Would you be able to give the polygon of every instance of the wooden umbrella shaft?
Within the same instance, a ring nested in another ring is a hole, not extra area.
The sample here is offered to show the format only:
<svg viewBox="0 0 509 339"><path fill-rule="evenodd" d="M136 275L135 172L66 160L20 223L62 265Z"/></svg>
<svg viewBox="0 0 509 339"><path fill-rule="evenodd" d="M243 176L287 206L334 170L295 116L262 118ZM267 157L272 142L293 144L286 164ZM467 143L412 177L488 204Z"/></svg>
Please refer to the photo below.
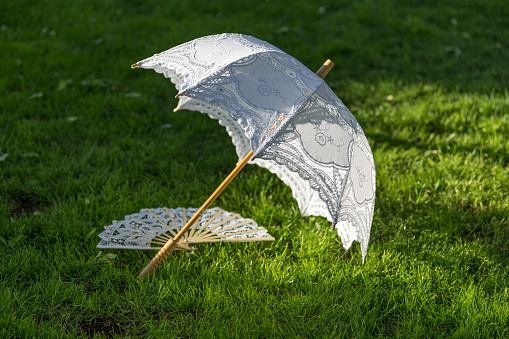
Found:
<svg viewBox="0 0 509 339"><path fill-rule="evenodd" d="M324 79L326 75L327 75L334 65L333 61L329 59L328 58L325 62L316 73L317 75L323 79Z"/></svg>
<svg viewBox="0 0 509 339"><path fill-rule="evenodd" d="M200 208L186 224L177 234L174 238L169 240L161 249L145 268L138 274L137 278L139 279L144 277L145 275L150 274L157 268L166 257L170 255L172 251L176 248L179 241L182 237L196 221L200 218L203 213L215 200L235 177L243 168L253 156L253 152L251 150L235 168L215 191Z"/></svg>
<svg viewBox="0 0 509 339"><path fill-rule="evenodd" d="M178 242L194 223L197 222L203 213L215 200L235 177L251 159L253 157L253 153L251 150L244 158L243 160L239 162L235 168L193 216L179 232L175 237L167 242L156 255L137 276L136 278L140 279L147 275L151 274L173 251L177 246ZM316 74L323 79L334 65L334 64L331 60L327 60L317 72Z"/></svg>

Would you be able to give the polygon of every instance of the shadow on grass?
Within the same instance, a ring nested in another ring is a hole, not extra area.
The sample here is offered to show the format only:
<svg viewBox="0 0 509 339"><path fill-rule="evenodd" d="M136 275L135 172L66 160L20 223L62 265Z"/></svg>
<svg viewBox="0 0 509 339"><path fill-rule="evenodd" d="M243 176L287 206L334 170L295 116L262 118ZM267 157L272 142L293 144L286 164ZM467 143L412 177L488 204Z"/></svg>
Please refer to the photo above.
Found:
<svg viewBox="0 0 509 339"><path fill-rule="evenodd" d="M507 233L507 214L503 211L496 211L468 204L459 203L455 206L438 202L427 201L422 203L412 203L407 206L399 206L399 202L385 198L377 201L379 211L375 213L374 226L371 233L371 240L370 245L384 247L387 243L395 251L411 258L427 262L431 265L440 265L445 269L453 269L458 261L483 259L492 264L509 265L509 237ZM472 274L477 273L474 263L466 263L472 266ZM394 209L393 205L398 205L398 212ZM489 265L482 269L489 270Z"/></svg>

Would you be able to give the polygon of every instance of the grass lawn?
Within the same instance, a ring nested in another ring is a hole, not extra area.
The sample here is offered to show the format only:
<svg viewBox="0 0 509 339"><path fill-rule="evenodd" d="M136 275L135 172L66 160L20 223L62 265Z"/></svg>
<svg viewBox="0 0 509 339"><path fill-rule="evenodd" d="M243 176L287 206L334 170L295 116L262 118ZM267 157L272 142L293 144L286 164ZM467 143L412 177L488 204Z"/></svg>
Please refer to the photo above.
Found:
<svg viewBox="0 0 509 339"><path fill-rule="evenodd" d="M258 1L127 1L113 0L37 1L19 0L0 3L0 264L0 338L118 338L303 337L324 338L415 337L480 338L509 337L509 5L504 0L424 1L402 0ZM243 244L201 244L195 252L173 254L155 274L139 282L134 277L156 253L96 248L103 226L146 207L199 207L237 163L236 154L225 129L198 112L171 112L177 103L172 82L152 71L129 69L132 63L194 38L225 32L244 33L273 43L315 70L329 57L337 64L325 79L358 119L372 147L377 171L377 199L366 266L361 265L360 244L355 244L346 259L341 241L324 218L302 218L289 188L268 171L248 165L213 205L254 219L276 238L275 242Z"/></svg>

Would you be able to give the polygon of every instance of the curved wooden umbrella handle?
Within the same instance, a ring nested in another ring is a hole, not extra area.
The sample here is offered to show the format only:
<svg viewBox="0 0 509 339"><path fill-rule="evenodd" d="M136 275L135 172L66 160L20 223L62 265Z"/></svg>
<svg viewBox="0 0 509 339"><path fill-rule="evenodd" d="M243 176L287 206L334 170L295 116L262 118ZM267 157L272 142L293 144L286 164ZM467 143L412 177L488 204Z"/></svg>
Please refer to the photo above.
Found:
<svg viewBox="0 0 509 339"><path fill-rule="evenodd" d="M173 239L169 240L157 254L135 278L140 279L154 272L160 265L175 249L179 241L182 237L189 229L200 218L204 211L208 208L249 161L253 157L253 153L251 150L244 158L243 160L239 162L235 168L200 208L195 214L177 234ZM323 79L334 65L334 64L329 58L316 73L319 76ZM131 68L136 68L135 65Z"/></svg>

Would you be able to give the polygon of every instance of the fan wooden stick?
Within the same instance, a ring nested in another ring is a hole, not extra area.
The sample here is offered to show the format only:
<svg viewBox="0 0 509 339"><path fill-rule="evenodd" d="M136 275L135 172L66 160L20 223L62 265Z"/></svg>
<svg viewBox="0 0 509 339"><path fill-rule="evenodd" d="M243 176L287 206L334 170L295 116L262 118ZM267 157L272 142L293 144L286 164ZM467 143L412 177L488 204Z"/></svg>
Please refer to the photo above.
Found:
<svg viewBox="0 0 509 339"><path fill-rule="evenodd" d="M193 216L177 234L174 238L169 240L160 250L156 255L135 278L140 279L154 272L157 267L174 251L177 246L179 241L189 229L191 227L196 223L203 213L215 200L235 177L245 166L253 156L253 152L251 150L244 158L243 160L239 162L235 168ZM321 67L316 74L323 79L334 65L334 64L329 58Z"/></svg>

